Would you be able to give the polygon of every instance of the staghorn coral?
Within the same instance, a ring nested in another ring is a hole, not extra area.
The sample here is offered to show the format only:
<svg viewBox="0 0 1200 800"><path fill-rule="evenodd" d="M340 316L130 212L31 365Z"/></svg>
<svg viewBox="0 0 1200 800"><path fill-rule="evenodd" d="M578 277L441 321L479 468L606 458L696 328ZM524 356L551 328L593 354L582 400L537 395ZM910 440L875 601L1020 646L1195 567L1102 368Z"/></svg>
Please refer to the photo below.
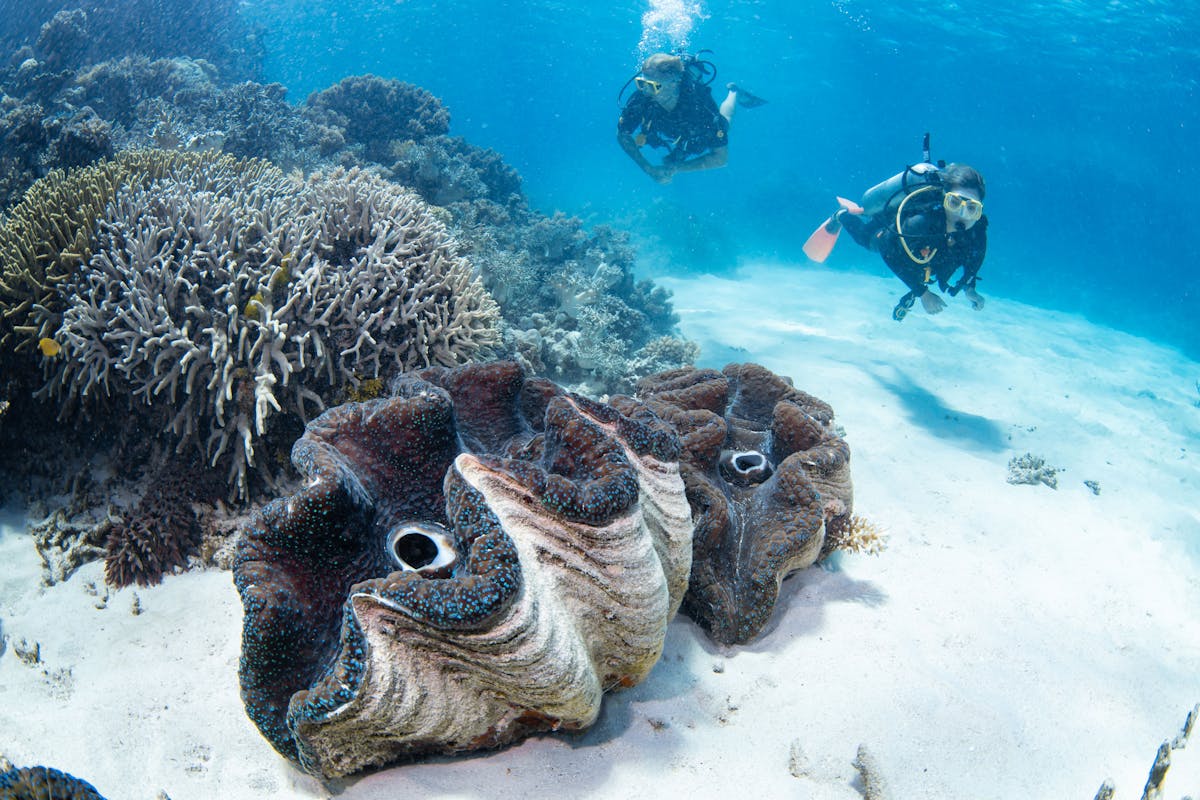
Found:
<svg viewBox="0 0 1200 800"><path fill-rule="evenodd" d="M58 289L61 316L48 304L34 305L32 335L59 341L63 356L48 363L44 393L78 399L122 394L151 405L167 403L174 413L166 426L181 444L196 438L213 466L228 453L230 485L245 497L248 469L255 466L254 441L267 433L270 417L281 412L305 420L350 385L412 367L463 362L495 341L496 307L465 261L456 256L443 228L414 194L361 171L338 170L301 182L257 161L245 172L241 163L225 156L155 181L141 181L118 193L102 215L89 267ZM271 484L273 475L260 462L258 474Z"/></svg>
<svg viewBox="0 0 1200 800"><path fill-rule="evenodd" d="M222 176L206 188L211 191L230 184L234 175L246 183L254 183L275 168L263 161L239 161L220 154L145 150L124 152L115 158L70 171L56 170L34 184L0 224L0 310L4 311L0 328L0 349L32 350L38 339L54 330L57 315L63 304L59 290L92 255L96 242L97 222L120 192L144 187L163 178L188 180L200 175Z"/></svg>
<svg viewBox="0 0 1200 800"><path fill-rule="evenodd" d="M278 750L315 774L332 777L404 758L498 746L540 730L578 730L594 722L604 691L640 683L661 654L666 626L683 596L690 562L690 515L678 469L678 441L667 426L639 405L623 415L538 379L527 380L515 362L424 370L397 381L393 397L333 408L311 423L292 451L297 468L308 478L303 490L269 504L243 534L234 575L245 608L240 683L249 716Z"/></svg>
<svg viewBox="0 0 1200 800"><path fill-rule="evenodd" d="M127 173L120 162L105 162L98 166L68 173L56 170L33 185L0 224L0 309L3 313L0 330L0 349L12 349L22 346L32 348L38 337L28 321L34 306L56 307L54 289L71 275L76 267L90 257L95 220L113 196Z"/></svg>

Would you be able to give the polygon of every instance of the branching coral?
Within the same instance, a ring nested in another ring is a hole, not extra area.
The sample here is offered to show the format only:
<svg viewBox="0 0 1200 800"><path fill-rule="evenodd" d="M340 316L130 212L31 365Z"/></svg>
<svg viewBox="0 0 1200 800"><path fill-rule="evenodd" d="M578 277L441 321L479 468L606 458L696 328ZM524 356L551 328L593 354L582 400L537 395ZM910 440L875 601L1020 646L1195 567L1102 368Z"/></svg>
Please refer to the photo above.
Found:
<svg viewBox="0 0 1200 800"><path fill-rule="evenodd" d="M877 555L886 548L887 534L877 524L860 515L845 515L845 506L839 500L831 504L827 503L826 512L827 525L825 541L822 550L822 557L836 550L844 550L855 553Z"/></svg>
<svg viewBox="0 0 1200 800"><path fill-rule="evenodd" d="M636 281L633 274L633 252L623 236L603 226L585 232L580 220L560 214L536 218L515 208L509 211L520 223L503 215L495 204L479 203L468 212L459 206L458 235L470 244L471 256L501 307L510 330L505 337L507 353L533 372L550 375L577 391L594 395L631 391L642 376L692 364L699 350L695 345L671 335L678 320L671 309L669 292L646 281Z"/></svg>
<svg viewBox="0 0 1200 800"><path fill-rule="evenodd" d="M260 160L238 160L217 154L145 150L125 152L117 158L67 172L56 170L34 184L0 224L0 305L4 323L0 330L0 348L31 349L48 331L34 321L56 320L63 301L56 292L94 252L97 222L118 193L146 186L158 179L195 180L197 176L222 176L204 189L211 192L230 184L234 178L251 185L275 168Z"/></svg>
<svg viewBox="0 0 1200 800"><path fill-rule="evenodd" d="M465 261L456 256L443 227L414 194L362 171L336 171L301 182L269 167L241 170L242 163L226 157L123 189L103 212L88 269L67 280L57 293L66 309L60 316L46 302L33 305L31 335L59 341L64 356L51 362L45 392L77 398L128 394L149 404L168 402L175 412L167 427L181 441L198 440L212 465L228 454L230 483L244 496L256 439L266 434L270 417L283 411L305 420L348 385L413 367L460 364L494 341L497 308Z"/></svg>
<svg viewBox="0 0 1200 800"><path fill-rule="evenodd" d="M66 580L80 566L101 557L104 551L102 545L114 522L118 521L108 510L99 521L90 515L74 518L64 509L57 509L44 520L29 525L29 532L43 562L43 584L50 585Z"/></svg>

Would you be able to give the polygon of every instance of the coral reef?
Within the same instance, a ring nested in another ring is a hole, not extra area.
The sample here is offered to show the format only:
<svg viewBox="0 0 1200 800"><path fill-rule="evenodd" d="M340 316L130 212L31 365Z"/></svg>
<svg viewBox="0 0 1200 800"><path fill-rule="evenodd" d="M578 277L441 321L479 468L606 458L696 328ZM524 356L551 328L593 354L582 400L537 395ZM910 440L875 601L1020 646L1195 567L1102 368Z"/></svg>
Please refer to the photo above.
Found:
<svg viewBox="0 0 1200 800"><path fill-rule="evenodd" d="M89 245L88 269L58 280L53 297L31 305L28 323L12 329L28 341L49 338L62 347L60 357L45 360L48 381L43 393L74 401L116 395L171 409L167 428L181 443L196 440L213 466L228 453L230 485L245 497L250 467L270 485L275 479L268 465L255 461L255 440L267 434L271 416L283 413L302 421L361 379L385 377L410 367L463 362L495 341L496 307L465 261L456 256L442 226L413 193L358 170L320 173L301 183L267 164L211 155L189 157L171 152L161 158L175 167L156 180L127 178L114 191Z"/></svg>
<svg viewBox="0 0 1200 800"><path fill-rule="evenodd" d="M1057 473L1064 470L1049 466L1042 457L1028 453L1021 456L1014 456L1008 463L1008 473L1006 481L1011 484L1039 485L1043 484L1053 489L1057 489Z"/></svg>
<svg viewBox="0 0 1200 800"><path fill-rule="evenodd" d="M449 133L450 113L436 97L422 88L394 79L384 79L373 75L349 76L328 89L310 94L305 105L305 115L319 125L340 130L346 145L360 150L363 159L384 164L392 155L395 143L420 140Z"/></svg>
<svg viewBox="0 0 1200 800"><path fill-rule="evenodd" d="M634 685L644 678L661 653L665 631L686 587L691 551L691 522L678 465L678 441L668 425L631 400L624 414L525 375L513 361L423 370L396 381L392 397L338 406L309 424L292 457L306 481L299 493L270 503L243 534L235 565L235 581L245 607L240 683L249 716L278 750L315 774L331 777L422 754L495 747L536 731L581 729L594 722L604 690Z"/></svg>
<svg viewBox="0 0 1200 800"><path fill-rule="evenodd" d="M634 254L626 236L602 225L586 232L579 220L558 213L552 217L534 216L519 208L510 210L507 224L479 221L474 213L495 208L482 202L466 209L456 205L455 235L468 244L468 252L502 309L506 324L506 356L519 359L529 370L547 375L574 390L596 396L633 390L639 377L692 364L699 348L672 335L678 320L670 306L670 292L634 277Z"/></svg>
<svg viewBox="0 0 1200 800"><path fill-rule="evenodd" d="M53 333L53 326L39 327L39 320L59 321L56 313L65 305L59 291L93 255L99 222L119 194L139 191L144 192L158 180L208 179L205 189L214 190L238 181L250 186L276 175L278 171L263 161L240 161L211 154L151 150L124 152L114 159L70 171L55 170L28 189L23 198L0 222L0 308L3 312L0 348L32 350L38 339Z"/></svg>
<svg viewBox="0 0 1200 800"><path fill-rule="evenodd" d="M295 108L286 102L284 86L232 82L213 60L132 53L99 62L87 57L56 65L39 56L26 59L24 68L0 73L0 84L13 93L0 101L0 133L7 147L0 159L0 206L6 206L37 178L51 170L88 164L130 148L215 149L240 157L266 158L284 169L313 170L370 165L382 175L416 190L426 202L446 208L445 222L499 302L504 320L503 354L580 392L596 395L631 391L638 377L693 363L697 347L679 338L667 291L633 277L634 253L626 237L601 225L586 231L580 220L559 214L548 217L528 207L518 174L496 153L449 135L449 113L437 98L418 86L368 75L347 78ZM60 36L87 30L76 15L61 21Z"/></svg>
<svg viewBox="0 0 1200 800"><path fill-rule="evenodd" d="M414 188L430 203L445 206L467 202L495 203L502 207L520 206L521 180L515 170L504 163L500 156L492 150L474 147L461 138L442 135L420 140L393 141L391 149L391 176L396 180Z"/></svg>
<svg viewBox="0 0 1200 800"><path fill-rule="evenodd" d="M18 54L17 63L31 58L49 70L70 70L113 58L138 55L150 58L188 56L207 59L234 81L254 80L261 76L263 49L257 30L245 23L234 0L200 0L188 6L185 14L163 5L162 0L123 0L119 4L97 0L0 0L0 19L6 20L0 34L2 52Z"/></svg>
<svg viewBox="0 0 1200 800"><path fill-rule="evenodd" d="M35 767L16 768L0 773L0 800L41 800L45 798L54 798L54 800L104 800L97 790L87 782L53 768L39 766Z"/></svg>
<svg viewBox="0 0 1200 800"><path fill-rule="evenodd" d="M10 87L18 96L0 96L0 136L5 146L0 157L0 206L9 206L31 183L53 170L85 165L120 151L151 147L192 151L218 149L235 156L265 158L287 169L302 167L310 170L322 166L329 138L337 132L310 123L299 110L286 102L286 89L279 84L223 83L216 67L208 61L179 58L150 59L143 56L129 56L87 65L75 71L48 73L34 60L18 76L26 87ZM327 166L349 162L346 155ZM335 150L345 146L339 138Z"/></svg>
<svg viewBox="0 0 1200 800"><path fill-rule="evenodd" d="M754 364L730 364L723 371L680 369L645 378L639 383L637 397L678 431L683 447L682 471L695 523L693 565L684 610L721 643L745 643L763 631L777 600L781 581L790 573L813 564L823 553L827 528L851 528L852 500L848 445L833 426L833 410L825 403L793 387L790 381ZM624 412L631 400L619 397L610 402Z"/></svg>
<svg viewBox="0 0 1200 800"><path fill-rule="evenodd" d="M76 453L69 470L92 469L106 460L105 444L144 431L162 431L148 443L180 448L225 475L240 499L273 488L287 468L285 449L315 412L347 396L369 396L378 371L457 361L494 351L592 397L631 389L638 377L693 362L698 348L678 337L668 293L634 277L634 251L623 234L560 214L549 217L529 207L517 172L497 153L449 135L449 112L437 98L417 86L370 76L351 77L293 107L281 85L255 83L259 62L251 32L235 25L226 0L204 0L187 19L143 19L137 37L108 38L151 0L134 0L117 10L86 3L0 0L8 58L0 61L0 306L0 393L3 483L0 492L55 503L72 474L55 472L44 457L18 459L15 453ZM470 258L476 274L504 298L497 310L473 282L443 306L420 304L413 326L426 334L473 302L480 323L468 342L448 342L426 361L396 343L401 325L380 336L376 304L391 302L387 280L357 264L375 265L376 249L364 243L357 255L344 240L326 247L312 235L312 265L336 265L311 287L299 280L303 253L287 264L283 233L273 249L226 236L220 213L232 203L257 221L245 223L283 231L290 217L278 209L303 207L300 217L321 217L317 187L283 189L277 169L255 158L267 158L277 167L330 177L337 168L365 167L410 187L441 208L423 209L457 240L441 263ZM352 308L369 337L346 341L354 322L286 299L310 289L358 297ZM46 549L49 572L64 575L96 547L73 550L61 536ZM323 360L301 344L310 310L318 322L337 327ZM242 188L229 191L195 181L198 170L243 171ZM137 498L146 489L136 478L111 477L108 488ZM229 537L211 535L200 557L221 560ZM150 208L154 190L173 185L169 197L192 205ZM152 243L153 225L195 224ZM102 318L124 298L137 298L123 317ZM215 193L214 209L206 209L188 186ZM107 435L91 442L76 429L107 427ZM148 258L166 272L132 274ZM97 495L94 519L104 518L109 501ZM136 420L122 414L131 399L140 407ZM141 337L141 324L161 324L163 329ZM214 149L246 160L217 162ZM217 267L187 271L211 256ZM166 291L169 278L191 281ZM270 319L254 319L268 305Z"/></svg>

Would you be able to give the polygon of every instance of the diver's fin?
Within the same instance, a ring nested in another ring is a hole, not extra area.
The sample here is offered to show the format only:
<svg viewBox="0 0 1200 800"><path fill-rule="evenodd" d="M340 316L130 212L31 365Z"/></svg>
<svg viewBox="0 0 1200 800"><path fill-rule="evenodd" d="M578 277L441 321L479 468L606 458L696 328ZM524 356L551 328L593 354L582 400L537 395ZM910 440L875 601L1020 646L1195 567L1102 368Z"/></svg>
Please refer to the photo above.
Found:
<svg viewBox="0 0 1200 800"><path fill-rule="evenodd" d="M737 95L737 103L740 107L751 108L762 106L768 102L767 100L751 93L741 88Z"/></svg>
<svg viewBox="0 0 1200 800"><path fill-rule="evenodd" d="M836 214L823 222L809 238L802 248L807 257L818 263L824 263L836 243L842 228ZM858 215L864 213L864 209L853 201L840 197L836 197L838 202L842 209L851 214Z"/></svg>
<svg viewBox="0 0 1200 800"><path fill-rule="evenodd" d="M839 196L836 198L839 205L850 213L856 215L860 215L864 213L865 209L853 201Z"/></svg>
<svg viewBox="0 0 1200 800"><path fill-rule="evenodd" d="M767 103L767 100L751 93L744 89L739 87L734 83L730 83L726 85L728 90L737 93L736 102L739 107L750 108L758 107Z"/></svg>
<svg viewBox="0 0 1200 800"><path fill-rule="evenodd" d="M808 258L818 263L824 263L830 254L837 241L842 226L832 217L823 222L811 235L802 247L803 251Z"/></svg>

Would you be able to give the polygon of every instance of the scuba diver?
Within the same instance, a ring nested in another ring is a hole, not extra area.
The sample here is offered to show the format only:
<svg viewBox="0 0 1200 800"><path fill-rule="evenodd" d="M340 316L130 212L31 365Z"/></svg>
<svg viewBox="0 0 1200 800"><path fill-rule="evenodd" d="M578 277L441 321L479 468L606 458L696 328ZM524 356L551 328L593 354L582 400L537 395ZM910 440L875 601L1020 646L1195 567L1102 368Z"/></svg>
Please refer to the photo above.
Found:
<svg viewBox="0 0 1200 800"><path fill-rule="evenodd" d="M642 64L640 73L625 84L622 95L631 83L636 84L636 91L623 106L618 122L617 140L624 152L648 175L660 184L668 184L676 173L698 171L724 166L728 159L728 131L737 107L757 107L767 102L731 83L727 84L728 93L718 109L709 86L716 77L715 67L709 62L688 54L674 55L660 52L649 56ZM643 147L668 150L659 165L653 164L642 152Z"/></svg>
<svg viewBox="0 0 1200 800"><path fill-rule="evenodd" d="M861 246L881 254L885 263L910 289L893 308L893 319L902 320L919 299L926 313L938 314L947 306L942 298L930 290L933 285L953 298L961 291L975 310L982 310L985 300L976 290L977 275L985 257L988 221L982 210L986 184L978 171L964 164L929 163L929 134L924 135L924 160L866 191L860 205L841 197L837 198L840 208L813 233L803 248L809 259L824 263L844 227ZM963 275L951 285L951 279L961 266Z"/></svg>

